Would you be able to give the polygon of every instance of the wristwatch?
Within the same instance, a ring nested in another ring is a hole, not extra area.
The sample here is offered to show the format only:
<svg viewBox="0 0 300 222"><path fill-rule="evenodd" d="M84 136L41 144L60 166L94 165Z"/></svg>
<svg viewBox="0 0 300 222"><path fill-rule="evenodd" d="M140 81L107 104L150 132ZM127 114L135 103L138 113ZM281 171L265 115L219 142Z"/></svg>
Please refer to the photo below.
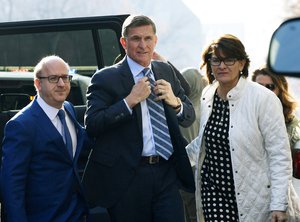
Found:
<svg viewBox="0 0 300 222"><path fill-rule="evenodd" d="M182 103L181 102L180 98L178 97L176 97L176 98L178 105L172 108L176 110L180 108L181 108Z"/></svg>

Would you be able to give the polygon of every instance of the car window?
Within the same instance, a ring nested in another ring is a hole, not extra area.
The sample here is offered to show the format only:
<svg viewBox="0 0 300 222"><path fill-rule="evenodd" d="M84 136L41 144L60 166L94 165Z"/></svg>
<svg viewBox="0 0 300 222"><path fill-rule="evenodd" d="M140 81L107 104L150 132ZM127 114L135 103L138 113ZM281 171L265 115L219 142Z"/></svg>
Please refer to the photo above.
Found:
<svg viewBox="0 0 300 222"><path fill-rule="evenodd" d="M58 55L68 62L71 67L77 71L77 73L81 74L93 73L97 68L96 54L93 41L92 32L89 30L80 30L76 31L51 32L41 33L35 33L7 35L0 35L0 52L1 50L0 59L1 65L0 67L1 71L33 71L34 67L42 57L53 54Z"/></svg>
<svg viewBox="0 0 300 222"><path fill-rule="evenodd" d="M17 22L0 23L0 71L5 72L14 72L27 71L32 72L35 66L42 57L53 54L60 56L69 64L73 72L81 75L92 76L96 70L112 65L116 57L120 54L124 55L124 51L120 43L119 39L121 35L121 26L123 21L128 15L120 15L122 16L62 19L54 20L44 20Z"/></svg>
<svg viewBox="0 0 300 222"><path fill-rule="evenodd" d="M119 44L119 39L118 39L116 34L113 30L109 29L102 29L98 31L100 39L101 39L101 48L104 55L108 55L103 58L104 62L104 66L108 66L112 65L116 57L121 53L119 47L118 42Z"/></svg>

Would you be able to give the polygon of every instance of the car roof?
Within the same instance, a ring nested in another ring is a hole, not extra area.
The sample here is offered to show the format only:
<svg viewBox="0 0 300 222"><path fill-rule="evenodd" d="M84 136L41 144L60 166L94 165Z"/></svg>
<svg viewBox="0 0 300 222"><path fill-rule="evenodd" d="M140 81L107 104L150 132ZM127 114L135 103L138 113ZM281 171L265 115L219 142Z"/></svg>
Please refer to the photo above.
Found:
<svg viewBox="0 0 300 222"><path fill-rule="evenodd" d="M18 72L0 72L0 80L12 80L16 79L29 80L33 80L34 76L32 72L27 72L22 71Z"/></svg>

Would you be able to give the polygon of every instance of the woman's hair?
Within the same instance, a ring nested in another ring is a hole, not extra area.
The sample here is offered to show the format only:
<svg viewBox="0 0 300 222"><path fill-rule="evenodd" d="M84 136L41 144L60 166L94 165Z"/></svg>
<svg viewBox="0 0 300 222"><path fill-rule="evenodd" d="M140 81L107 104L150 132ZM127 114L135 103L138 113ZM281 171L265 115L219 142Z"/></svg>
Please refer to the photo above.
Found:
<svg viewBox="0 0 300 222"><path fill-rule="evenodd" d="M246 52L245 53L245 48L241 41L236 37L230 34L225 34L212 42L203 52L202 54L202 58L203 62L200 67L202 69L205 65L206 67L206 74L210 84L211 83L215 80L215 76L211 75L212 71L210 64L210 59L214 53L217 57L221 59L221 54L227 58L234 58L238 60L245 60L245 64L243 69L242 72L242 76L247 77L248 77L248 69L250 64L250 60Z"/></svg>
<svg viewBox="0 0 300 222"><path fill-rule="evenodd" d="M283 112L286 124L293 120L294 113L297 107L297 103L296 101L289 92L288 85L288 83L286 79L283 75L277 75L273 73L265 66L261 67L263 68L256 69L253 73L252 77L252 81L256 82L256 79L258 75L265 75L270 77L277 88L278 90L278 97L280 100L282 104L283 108Z"/></svg>

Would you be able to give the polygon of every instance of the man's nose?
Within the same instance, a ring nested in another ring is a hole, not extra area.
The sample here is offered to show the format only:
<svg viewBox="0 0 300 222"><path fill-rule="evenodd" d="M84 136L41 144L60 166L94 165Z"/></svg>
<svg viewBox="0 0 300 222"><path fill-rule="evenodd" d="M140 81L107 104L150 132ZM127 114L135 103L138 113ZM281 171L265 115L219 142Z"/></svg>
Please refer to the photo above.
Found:
<svg viewBox="0 0 300 222"><path fill-rule="evenodd" d="M64 86L65 84L65 83L61 77L59 77L57 85L58 84L60 86Z"/></svg>
<svg viewBox="0 0 300 222"><path fill-rule="evenodd" d="M141 39L139 43L139 46L143 48L145 47L146 43L146 41L142 39Z"/></svg>

